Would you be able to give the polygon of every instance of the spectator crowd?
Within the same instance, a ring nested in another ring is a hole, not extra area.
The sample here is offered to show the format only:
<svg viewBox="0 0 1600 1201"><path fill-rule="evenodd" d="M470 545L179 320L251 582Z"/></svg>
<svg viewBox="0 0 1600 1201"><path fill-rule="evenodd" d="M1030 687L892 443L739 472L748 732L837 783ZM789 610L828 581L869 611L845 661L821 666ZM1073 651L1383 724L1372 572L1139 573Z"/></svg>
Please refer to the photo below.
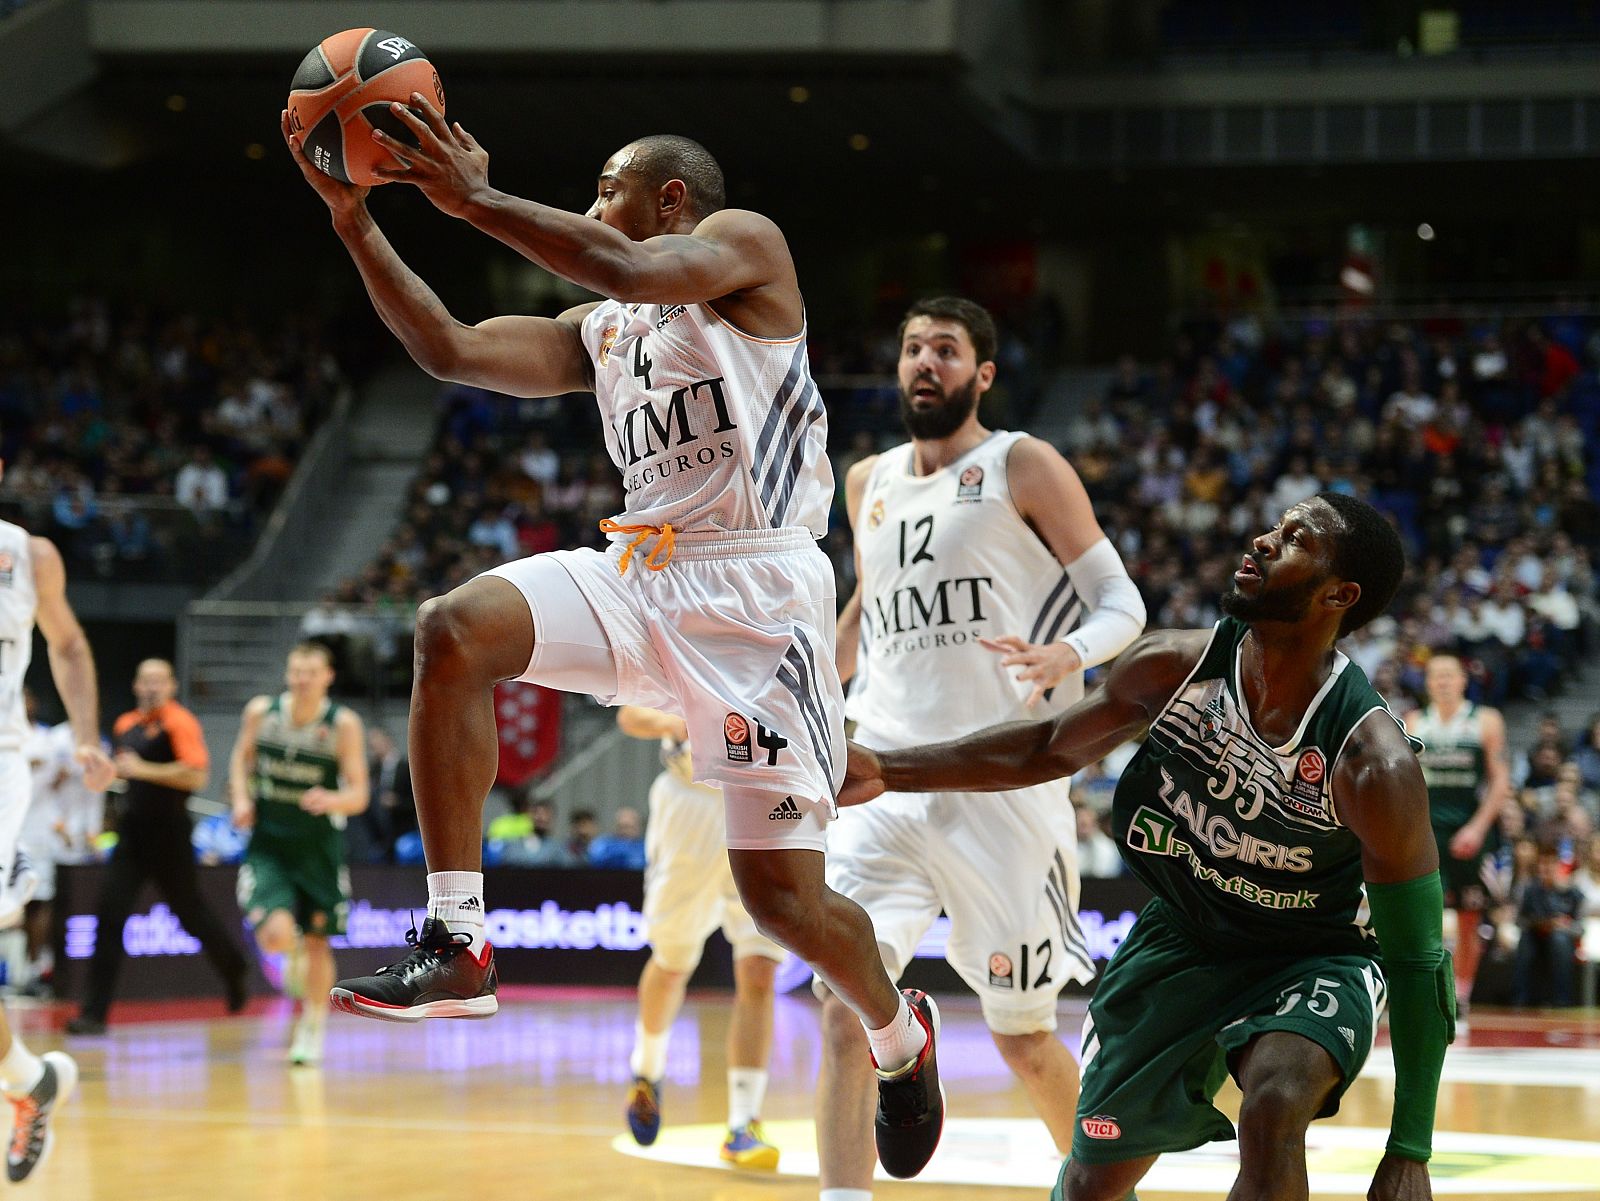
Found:
<svg viewBox="0 0 1600 1201"><path fill-rule="evenodd" d="M6 469L0 484L0 511L59 544L71 567L108 579L181 578L203 581L219 574L244 547L283 486L310 432L330 408L341 384L340 370L311 320L288 317L269 335L257 321L191 312L167 313L144 307L120 309L99 298L85 298L48 317L0 321L0 454Z"/></svg>

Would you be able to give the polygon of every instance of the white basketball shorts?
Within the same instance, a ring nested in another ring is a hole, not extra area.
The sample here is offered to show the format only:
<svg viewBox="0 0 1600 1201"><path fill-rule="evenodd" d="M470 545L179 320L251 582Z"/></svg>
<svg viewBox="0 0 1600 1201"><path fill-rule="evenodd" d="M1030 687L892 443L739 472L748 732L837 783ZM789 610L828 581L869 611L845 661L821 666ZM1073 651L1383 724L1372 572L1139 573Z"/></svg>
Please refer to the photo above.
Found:
<svg viewBox="0 0 1600 1201"><path fill-rule="evenodd" d="M893 793L842 811L829 836L827 884L863 907L871 918L887 970L898 979L941 910L951 920L945 958L979 997L988 1027L1001 1035L1055 1030L1057 996L1068 981L1089 981L1095 972L1077 916L1079 893L1074 817L1065 780L1005 793Z"/></svg>
<svg viewBox="0 0 1600 1201"><path fill-rule="evenodd" d="M592 695L610 705L639 704L681 715L687 723L695 780L725 786L726 846L736 849L823 849L844 767L843 697L834 662L836 588L832 565L807 529L678 535L672 559L662 571L650 571L637 554L625 575L618 570L622 547L551 552L497 567L484 574L505 579L520 590L533 615L536 648L520 680Z"/></svg>
<svg viewBox="0 0 1600 1201"><path fill-rule="evenodd" d="M786 950L761 935L739 899L726 853L722 794L715 788L686 782L664 771L650 788L643 906L649 940L656 960L669 971L689 973L697 966L706 940L719 926L732 948L735 959L756 955L782 962Z"/></svg>

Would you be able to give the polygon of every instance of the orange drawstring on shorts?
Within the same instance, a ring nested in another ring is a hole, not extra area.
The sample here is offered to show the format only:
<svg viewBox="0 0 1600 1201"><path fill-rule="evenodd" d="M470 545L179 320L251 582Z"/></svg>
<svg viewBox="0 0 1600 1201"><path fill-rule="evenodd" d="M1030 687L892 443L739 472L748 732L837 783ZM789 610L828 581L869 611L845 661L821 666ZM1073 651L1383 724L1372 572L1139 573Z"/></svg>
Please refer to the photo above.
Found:
<svg viewBox="0 0 1600 1201"><path fill-rule="evenodd" d="M671 523L658 527L650 525L621 524L609 518L599 521L599 529L606 534L624 534L633 535L632 540L624 550L618 564L619 574L625 574L635 552L645 540L653 536L657 538L657 542L643 561L645 566L652 571L659 571L665 568L672 558L675 546L675 531Z"/></svg>

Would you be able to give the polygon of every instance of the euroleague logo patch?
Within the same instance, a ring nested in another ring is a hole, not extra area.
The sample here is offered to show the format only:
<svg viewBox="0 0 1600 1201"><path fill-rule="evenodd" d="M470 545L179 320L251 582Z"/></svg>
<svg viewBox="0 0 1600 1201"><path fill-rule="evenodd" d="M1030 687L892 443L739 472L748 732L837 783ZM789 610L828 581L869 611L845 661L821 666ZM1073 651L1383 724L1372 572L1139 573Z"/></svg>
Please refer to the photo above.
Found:
<svg viewBox="0 0 1600 1201"><path fill-rule="evenodd" d="M981 498L984 475L983 467L976 465L972 465L965 469L959 477L957 497L957 501L972 500Z"/></svg>
<svg viewBox="0 0 1600 1201"><path fill-rule="evenodd" d="M1115 1119L1104 1115L1082 1119L1080 1126L1087 1137L1099 1140L1115 1140L1120 1138L1122 1133L1119 1125Z"/></svg>
<svg viewBox="0 0 1600 1201"><path fill-rule="evenodd" d="M1009 989L1014 987L1013 976L1013 964L1011 958L1003 953L997 952L990 955L988 963L989 971L989 982L991 987Z"/></svg>
<svg viewBox="0 0 1600 1201"><path fill-rule="evenodd" d="M1305 816L1321 819L1328 818L1327 800L1324 794L1323 782L1326 772L1326 758L1318 748L1309 748L1301 754L1287 795L1282 798L1281 803L1285 808Z"/></svg>
<svg viewBox="0 0 1600 1201"><path fill-rule="evenodd" d="M752 759L750 728L748 721L740 714L731 712L726 715L724 722L725 745L727 757L732 762L750 763Z"/></svg>

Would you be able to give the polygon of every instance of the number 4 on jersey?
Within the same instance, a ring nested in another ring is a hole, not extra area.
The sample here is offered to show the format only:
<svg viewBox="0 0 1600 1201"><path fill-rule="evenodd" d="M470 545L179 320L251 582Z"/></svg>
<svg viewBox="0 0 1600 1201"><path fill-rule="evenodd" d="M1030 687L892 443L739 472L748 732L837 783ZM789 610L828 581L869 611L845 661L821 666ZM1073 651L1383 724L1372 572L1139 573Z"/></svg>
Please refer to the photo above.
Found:
<svg viewBox="0 0 1600 1201"><path fill-rule="evenodd" d="M774 731L767 728L757 723L757 745L768 751L767 766L776 766L778 752L789 745L789 741Z"/></svg>
<svg viewBox="0 0 1600 1201"><path fill-rule="evenodd" d="M633 376L642 379L643 387L647 390L652 387L651 374L654 362L644 352L645 338L641 337L636 340L632 369Z"/></svg>

